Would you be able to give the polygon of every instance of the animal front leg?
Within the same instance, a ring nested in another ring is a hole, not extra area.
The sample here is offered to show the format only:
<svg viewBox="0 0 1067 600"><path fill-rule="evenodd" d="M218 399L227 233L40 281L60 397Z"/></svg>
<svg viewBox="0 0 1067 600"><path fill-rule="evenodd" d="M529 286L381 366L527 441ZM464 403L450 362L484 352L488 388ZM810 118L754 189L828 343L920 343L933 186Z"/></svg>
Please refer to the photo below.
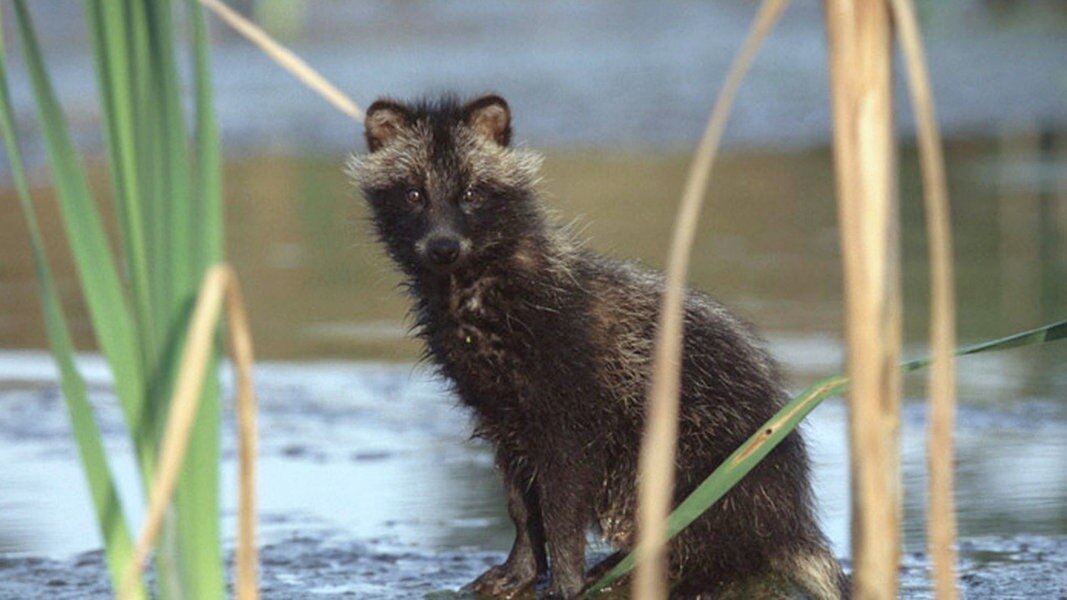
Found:
<svg viewBox="0 0 1067 600"><path fill-rule="evenodd" d="M546 541L548 546L551 569L550 585L544 597L551 600L576 598L583 588L586 534L591 508L588 501L593 492L583 483L580 472L573 464L567 467L548 468L538 474L539 489Z"/></svg>
<svg viewBox="0 0 1067 600"><path fill-rule="evenodd" d="M506 562L489 569L467 587L480 595L503 598L511 598L521 593L533 590L538 576L547 572L547 560L545 550L545 540L537 489L529 478L512 476L505 471L505 484L508 496L508 511L516 530L516 537Z"/></svg>

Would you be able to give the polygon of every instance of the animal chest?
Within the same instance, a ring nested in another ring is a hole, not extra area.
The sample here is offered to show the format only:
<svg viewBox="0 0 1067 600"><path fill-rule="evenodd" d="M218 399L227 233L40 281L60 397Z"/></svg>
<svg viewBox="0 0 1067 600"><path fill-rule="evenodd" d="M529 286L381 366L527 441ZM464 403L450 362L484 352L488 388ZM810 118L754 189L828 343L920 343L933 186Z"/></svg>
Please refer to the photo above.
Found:
<svg viewBox="0 0 1067 600"><path fill-rule="evenodd" d="M451 366L450 373L459 384L467 383L483 392L516 394L525 382L522 372L528 372L534 359L533 335L522 322L519 303L507 296L507 292L496 279L483 279L466 286L454 286L448 297L448 309L443 319L445 324L439 335L439 343L445 354L444 359Z"/></svg>
<svg viewBox="0 0 1067 600"><path fill-rule="evenodd" d="M591 363L594 352L589 348L581 324L553 298L534 290L518 290L497 279L486 278L468 285L454 287L448 296L448 310L444 317L446 325L438 331L436 355L464 401L483 412L508 420L553 422L595 397L595 366Z"/></svg>

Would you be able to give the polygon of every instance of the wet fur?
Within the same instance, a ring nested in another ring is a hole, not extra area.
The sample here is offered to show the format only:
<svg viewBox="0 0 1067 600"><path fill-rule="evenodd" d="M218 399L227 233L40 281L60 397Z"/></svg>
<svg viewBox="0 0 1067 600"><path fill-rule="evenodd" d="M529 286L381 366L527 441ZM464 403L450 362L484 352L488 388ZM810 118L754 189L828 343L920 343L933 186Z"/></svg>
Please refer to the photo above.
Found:
<svg viewBox="0 0 1067 600"><path fill-rule="evenodd" d="M368 110L368 143L373 152L353 157L348 168L371 206L377 234L408 280L417 334L425 341L427 356L474 414L477 435L491 442L507 489L509 512L516 526L516 543L505 563L489 571L472 584L475 591L503 597L530 590L537 576L552 566L548 596L572 598L583 588L586 532L593 524L615 548L631 549L635 539L635 481L656 316L663 283L661 277L631 264L593 254L547 217L536 192L540 157L527 150L510 148L510 118L502 125L497 111L482 119L478 110L507 108L501 99L487 96L465 106L452 97L410 105L381 100ZM801 436L794 432L712 509L671 542L671 570L677 596L693 596L760 573L779 572L817 598L836 598L845 593L844 577L815 521L810 488L808 460ZM689 291L685 304L682 399L675 502L680 501L787 400L778 368L750 329L704 293ZM419 243L443 226L465 242L462 262L446 274L427 267ZM425 191L425 205L413 208L403 195L413 187ZM470 208L459 200L467 188L477 190L477 204Z"/></svg>

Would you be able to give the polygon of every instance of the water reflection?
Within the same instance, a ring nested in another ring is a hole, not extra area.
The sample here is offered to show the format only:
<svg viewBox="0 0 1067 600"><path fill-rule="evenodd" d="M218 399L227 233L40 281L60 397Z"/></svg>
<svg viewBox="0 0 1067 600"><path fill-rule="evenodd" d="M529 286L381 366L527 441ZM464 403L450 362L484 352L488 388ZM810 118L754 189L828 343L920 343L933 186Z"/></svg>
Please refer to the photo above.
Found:
<svg viewBox="0 0 1067 600"><path fill-rule="evenodd" d="M406 301L396 288L399 279L373 240L361 200L354 196L342 172L342 156L263 157L234 160L227 168L228 253L250 293L250 309L259 355L270 358L334 357L411 360L418 347L405 338ZM768 332L837 334L840 327L840 270L830 161L826 149L793 153L737 153L727 156L717 168L710 204L704 212L691 275L692 284L712 292ZM1067 186L1063 177L1063 137L1022 133L995 140L956 140L947 147L955 229L960 336L965 343L1061 318L1067 309ZM565 221L576 220L597 249L660 267L687 158L680 155L591 154L561 151L548 154L544 186L548 202ZM28 248L14 202L5 191L0 206L0 288L0 347L44 347ZM911 148L902 155L902 213L906 339L919 343L926 335L927 282L925 233L918 176ZM43 219L81 348L91 343L53 205L42 190ZM1052 371L1056 360L1048 360L1038 369ZM1037 373L1034 386L1049 378Z"/></svg>

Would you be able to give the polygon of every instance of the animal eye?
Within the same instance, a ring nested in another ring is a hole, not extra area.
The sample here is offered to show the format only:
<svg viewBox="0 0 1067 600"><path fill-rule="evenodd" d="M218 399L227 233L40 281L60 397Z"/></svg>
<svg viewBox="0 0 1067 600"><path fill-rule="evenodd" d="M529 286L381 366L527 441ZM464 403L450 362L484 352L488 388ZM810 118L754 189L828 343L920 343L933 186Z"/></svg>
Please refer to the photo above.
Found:
<svg viewBox="0 0 1067 600"><path fill-rule="evenodd" d="M414 204L421 204L423 199L422 193L418 189L410 188L406 193L406 199L409 203Z"/></svg>
<svg viewBox="0 0 1067 600"><path fill-rule="evenodd" d="M461 200L464 204L468 204L468 205L476 203L478 199L473 189L469 188L464 191Z"/></svg>

